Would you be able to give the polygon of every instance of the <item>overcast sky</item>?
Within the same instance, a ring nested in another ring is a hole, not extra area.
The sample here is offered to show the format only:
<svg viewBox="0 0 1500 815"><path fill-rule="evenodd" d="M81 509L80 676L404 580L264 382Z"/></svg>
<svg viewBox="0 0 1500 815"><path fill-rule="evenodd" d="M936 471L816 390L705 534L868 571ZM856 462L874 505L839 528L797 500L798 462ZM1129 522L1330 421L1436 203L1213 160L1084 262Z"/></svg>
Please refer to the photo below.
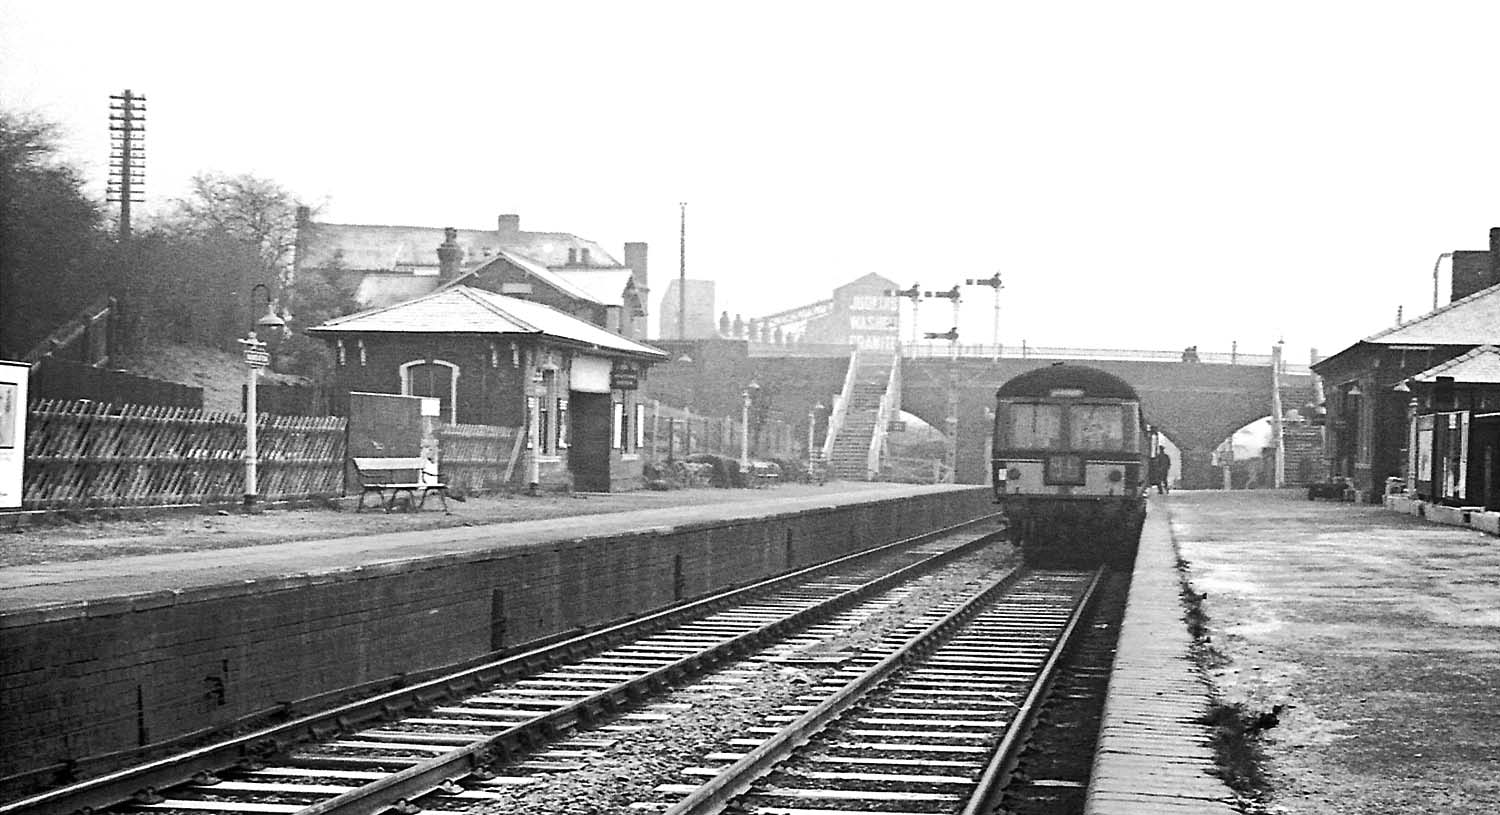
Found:
<svg viewBox="0 0 1500 815"><path fill-rule="evenodd" d="M63 125L70 149L101 195L108 157L108 95L129 88L147 96L148 211L181 194L195 172L257 173L322 206L323 221L493 228L498 213L519 213L523 229L571 231L619 252L624 241L650 242L653 301L678 273L678 201L688 201L688 277L716 280L719 308L748 317L802 305L869 271L932 290L1002 272L1002 342L1091 347L1265 351L1282 337L1296 362L1316 346L1325 356L1432 305L1432 265L1442 251L1487 248L1489 227L1500 226L1500 138L1496 61L1500 3L1259 2L790 3L196 3L0 0L0 105L39 113ZM989 289L968 289L959 328L964 342L990 342L994 298ZM952 311L933 300L922 311L923 330L948 329Z"/></svg>

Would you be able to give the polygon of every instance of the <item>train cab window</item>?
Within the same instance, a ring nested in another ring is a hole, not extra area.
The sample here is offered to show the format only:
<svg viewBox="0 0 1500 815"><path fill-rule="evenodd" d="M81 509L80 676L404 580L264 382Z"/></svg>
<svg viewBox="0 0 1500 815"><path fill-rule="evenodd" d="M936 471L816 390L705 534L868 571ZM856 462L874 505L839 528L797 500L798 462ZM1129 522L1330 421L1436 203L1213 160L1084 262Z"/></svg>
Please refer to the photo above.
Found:
<svg viewBox="0 0 1500 815"><path fill-rule="evenodd" d="M1015 403L1010 406L1009 446L1022 449L1061 449L1063 445L1062 423L1063 406L1056 404L1039 404Z"/></svg>
<svg viewBox="0 0 1500 815"><path fill-rule="evenodd" d="M1125 407L1118 404L1103 405L1091 404L1071 405L1069 419L1071 448L1081 450L1102 450L1117 451L1125 448Z"/></svg>

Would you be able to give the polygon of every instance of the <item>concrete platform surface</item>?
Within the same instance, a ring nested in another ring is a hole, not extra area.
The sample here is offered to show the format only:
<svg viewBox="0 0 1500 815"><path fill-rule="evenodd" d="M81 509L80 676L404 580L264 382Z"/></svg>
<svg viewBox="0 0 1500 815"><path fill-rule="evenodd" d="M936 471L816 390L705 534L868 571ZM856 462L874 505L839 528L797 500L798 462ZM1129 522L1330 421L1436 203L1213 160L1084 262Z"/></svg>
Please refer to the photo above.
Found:
<svg viewBox="0 0 1500 815"><path fill-rule="evenodd" d="M1215 758L1208 728L1198 721L1209 708L1211 688L1191 654L1191 638L1186 627L1169 518L1169 498L1152 496L1142 536L1111 678L1085 811L1086 815L1155 815L1160 812L1199 815L1231 815L1238 812L1233 792L1214 774Z"/></svg>
<svg viewBox="0 0 1500 815"><path fill-rule="evenodd" d="M1378 506L1307 501L1304 493L1287 491L1175 492L1166 499L1173 530L1195 591L1203 594L1212 642L1224 661L1210 675L1225 700L1267 715L1272 724L1260 737L1270 791L1262 811L1292 815L1334 813L1396 813L1426 815L1500 812L1500 561L1500 540L1479 530L1436 524Z"/></svg>
<svg viewBox="0 0 1500 815"><path fill-rule="evenodd" d="M525 520L505 520L505 503L454 504L455 519L431 512L406 516L321 510L288 512L279 516L275 510L246 518L245 524L283 524L275 543L257 544L253 538L236 539L236 517L212 517L204 522L229 527L199 550L103 557L93 550L88 560L60 559L0 567L0 616L47 607L64 608L105 598L131 598L149 604L152 593L158 593L365 569L398 568L416 559L441 559L603 535L670 529L674 527L813 510L819 507L878 501L933 492L982 489L971 485L920 485L832 481L824 485L781 484L767 489L739 490L704 489L600 495L617 511L579 515L590 501L530 502L525 498L506 499L514 512L552 516ZM330 530L357 531L364 525L408 522L415 524L463 523L467 525L360 534L330 534ZM79 536L76 548L118 547L121 539L105 537L101 543ZM26 535L66 535L66 529L11 534L8 547ZM129 540L135 550L149 545L150 537ZM305 537L296 534L299 517L309 529Z"/></svg>

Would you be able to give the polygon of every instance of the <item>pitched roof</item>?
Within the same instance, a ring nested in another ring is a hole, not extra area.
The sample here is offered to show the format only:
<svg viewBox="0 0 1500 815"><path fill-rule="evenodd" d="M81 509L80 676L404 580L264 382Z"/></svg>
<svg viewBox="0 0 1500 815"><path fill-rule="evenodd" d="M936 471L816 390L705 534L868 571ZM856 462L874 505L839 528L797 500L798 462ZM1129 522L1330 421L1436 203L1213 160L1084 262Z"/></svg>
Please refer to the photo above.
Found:
<svg viewBox="0 0 1500 815"><path fill-rule="evenodd" d="M1500 384L1500 349L1493 345L1481 345L1464 354L1439 364L1409 378L1419 382L1434 382L1438 376L1452 377L1455 382L1471 384Z"/></svg>
<svg viewBox="0 0 1500 815"><path fill-rule="evenodd" d="M300 235L298 266L306 268L327 268L338 262L345 269L357 271L409 271L438 267L437 247L445 241L444 228L392 225L343 224L311 222ZM597 243L568 233L458 229L456 240L464 252L461 264L466 267L482 263L498 254L502 249L522 254L545 266L562 266L568 263L568 250L588 250L591 266L617 267L621 264Z"/></svg>
<svg viewBox="0 0 1500 815"><path fill-rule="evenodd" d="M332 319L308 331L326 335L365 333L394 333L417 334L455 333L510 335L537 335L555 338L604 350L645 357L666 358L668 354L653 347L632 341L605 329L543 304L497 294L467 286L454 286L402 303Z"/></svg>
<svg viewBox="0 0 1500 815"><path fill-rule="evenodd" d="M1361 342L1385 345L1416 344L1437 345L1500 344L1500 285L1490 287L1448 304L1406 323L1392 327L1366 338Z"/></svg>
<svg viewBox="0 0 1500 815"><path fill-rule="evenodd" d="M503 260L524 270L530 275L542 280L570 297L603 305L609 305L612 301L599 299L593 292L584 287L576 285L562 273L549 269L539 262L523 254L509 250L501 249L496 257L487 260L480 265L463 274L443 288L449 288L464 285L464 281L483 272L490 265ZM618 292L612 303L617 304L621 301ZM620 271L628 277L631 270L622 268Z"/></svg>
<svg viewBox="0 0 1500 815"><path fill-rule="evenodd" d="M603 304L613 306L623 306L625 289L633 280L633 271L624 267L616 269L583 269L551 270L551 274L571 286L588 293L590 299Z"/></svg>

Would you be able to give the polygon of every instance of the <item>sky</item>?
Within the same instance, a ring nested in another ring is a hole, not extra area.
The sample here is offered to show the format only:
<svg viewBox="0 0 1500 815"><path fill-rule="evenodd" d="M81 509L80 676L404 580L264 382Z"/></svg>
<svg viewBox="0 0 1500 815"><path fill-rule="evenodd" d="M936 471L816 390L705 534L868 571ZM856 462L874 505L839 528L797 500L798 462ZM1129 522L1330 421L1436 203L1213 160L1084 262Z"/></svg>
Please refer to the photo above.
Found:
<svg viewBox="0 0 1500 815"><path fill-rule="evenodd" d="M1000 341L1036 346L1266 352L1281 339L1292 362L1331 353L1432 307L1434 263L1443 251L1488 248L1488 229L1500 225L1500 163L1495 48L1500 39L1500 4L1489 2L987 2L983 3L777 2L294 3L271 0L249 4L0 0L0 105L58 122L68 154L101 197L107 168L109 95L129 88L147 100L147 213L164 208L196 173L255 173L320 207L320 221L492 229L500 213L519 213L523 229L575 232L619 255L624 241L649 242L653 300L679 272L679 202L687 202L687 277L716 280L718 308L749 317L804 305L869 272L934 291L1001 272ZM963 343L991 343L995 300L991 289L967 288L958 325ZM920 312L923 332L950 328L952 309L930 300Z"/></svg>

